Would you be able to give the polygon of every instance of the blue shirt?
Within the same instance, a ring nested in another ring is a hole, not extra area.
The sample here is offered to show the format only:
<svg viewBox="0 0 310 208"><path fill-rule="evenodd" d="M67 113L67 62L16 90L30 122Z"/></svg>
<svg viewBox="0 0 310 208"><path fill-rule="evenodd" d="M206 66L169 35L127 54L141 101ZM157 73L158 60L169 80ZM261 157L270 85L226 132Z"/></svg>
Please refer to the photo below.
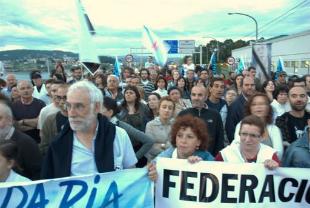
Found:
<svg viewBox="0 0 310 208"><path fill-rule="evenodd" d="M75 176L76 175L84 175L93 174L98 172L95 161L94 148L95 141L97 133L97 126L95 135L92 140L92 145L91 149L86 148L78 139L75 133L73 135L73 146L71 168L71 175ZM120 127L116 127L115 139L113 144L114 164L114 170L124 169L132 167L137 163L137 159L130 140L128 135L125 130L121 129Z"/></svg>

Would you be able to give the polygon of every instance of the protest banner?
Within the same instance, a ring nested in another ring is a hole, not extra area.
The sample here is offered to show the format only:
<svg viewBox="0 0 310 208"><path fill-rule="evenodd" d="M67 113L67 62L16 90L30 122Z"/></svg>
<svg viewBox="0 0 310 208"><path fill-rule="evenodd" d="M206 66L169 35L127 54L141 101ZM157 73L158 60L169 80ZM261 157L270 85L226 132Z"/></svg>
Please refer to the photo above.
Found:
<svg viewBox="0 0 310 208"><path fill-rule="evenodd" d="M262 207L282 207L310 207L310 185L309 180L310 178L309 169L293 168L281 168L271 171L267 169L261 164L248 163L246 164L230 164L222 162L200 162L196 164L189 164L187 160L181 160L164 158L160 158L156 165L159 176L156 183L155 206L159 208L180 207Z"/></svg>
<svg viewBox="0 0 310 208"><path fill-rule="evenodd" d="M147 169L128 169L126 170L118 171L107 173L85 176L77 177L70 177L58 179L38 181L16 184L12 186L7 183L0 186L0 207L50 207L54 208L59 207L63 208L70 207L111 207L115 208L122 207L153 207L154 201L153 186L147 175Z"/></svg>

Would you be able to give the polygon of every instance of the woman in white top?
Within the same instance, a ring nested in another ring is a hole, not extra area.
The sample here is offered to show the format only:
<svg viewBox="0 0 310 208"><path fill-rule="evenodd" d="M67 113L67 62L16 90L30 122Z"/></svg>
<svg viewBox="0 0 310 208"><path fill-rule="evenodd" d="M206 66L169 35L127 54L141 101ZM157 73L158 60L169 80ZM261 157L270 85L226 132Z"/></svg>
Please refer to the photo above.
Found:
<svg viewBox="0 0 310 208"><path fill-rule="evenodd" d="M167 89L167 82L163 77L159 77L156 82L156 90L152 92L158 93L161 97L163 97L168 96Z"/></svg>
<svg viewBox="0 0 310 208"><path fill-rule="evenodd" d="M274 99L271 104L274 114L273 119L274 123L276 119L279 115L280 116L286 112L288 112L291 110L291 106L288 100L288 92L289 90L287 86L285 85L280 85L275 89L274 96L275 99Z"/></svg>
<svg viewBox="0 0 310 208"><path fill-rule="evenodd" d="M0 183L2 182L6 183L7 182L23 182L30 181L29 179L22 176L16 173L12 168L15 167L16 163L16 157L18 152L16 144L13 141L9 140L1 140L0 143Z"/></svg>
<svg viewBox="0 0 310 208"><path fill-rule="evenodd" d="M219 152L215 158L216 161L222 161L232 163L257 163L264 164L265 167L272 170L280 166L280 161L276 153L275 149L261 143L262 138L265 130L265 125L260 118L254 115L249 115L242 119L241 124L240 130L238 130L238 134L240 135L240 139L238 143L233 143L225 148Z"/></svg>
<svg viewBox="0 0 310 208"><path fill-rule="evenodd" d="M254 115L260 118L263 122L265 126L264 133L262 134L261 143L262 143L271 147L277 150L277 155L280 160L281 160L283 153L283 145L282 136L280 130L276 125L272 123L272 113L273 115L272 109L270 105L269 99L267 95L263 93L256 93L249 99L245 108L245 116L252 115ZM239 136L240 128L240 122L239 122L236 127L234 138L234 143L239 143L240 141L240 134Z"/></svg>

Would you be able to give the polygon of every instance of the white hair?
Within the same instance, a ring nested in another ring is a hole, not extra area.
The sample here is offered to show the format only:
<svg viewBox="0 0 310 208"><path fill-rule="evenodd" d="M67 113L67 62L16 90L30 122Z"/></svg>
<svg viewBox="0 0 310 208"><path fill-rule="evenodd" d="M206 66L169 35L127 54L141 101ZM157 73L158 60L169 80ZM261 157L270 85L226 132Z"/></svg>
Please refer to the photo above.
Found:
<svg viewBox="0 0 310 208"><path fill-rule="evenodd" d="M0 108L1 110L2 108L1 113L3 113L8 117L11 119L13 118L13 114L11 109L6 103L2 102L0 102Z"/></svg>
<svg viewBox="0 0 310 208"><path fill-rule="evenodd" d="M90 101L90 102L93 106L95 103L99 103L100 105L100 109L103 105L103 95L100 89L95 86L92 82L85 80L81 81L76 82L69 87L68 90L67 94L68 94L74 91L84 90L88 93Z"/></svg>

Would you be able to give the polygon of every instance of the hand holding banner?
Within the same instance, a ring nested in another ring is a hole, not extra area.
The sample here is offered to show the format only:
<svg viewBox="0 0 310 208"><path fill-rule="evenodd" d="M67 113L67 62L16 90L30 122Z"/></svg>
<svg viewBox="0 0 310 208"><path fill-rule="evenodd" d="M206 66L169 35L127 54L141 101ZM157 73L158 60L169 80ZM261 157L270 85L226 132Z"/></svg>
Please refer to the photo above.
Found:
<svg viewBox="0 0 310 208"><path fill-rule="evenodd" d="M157 208L182 207L272 207L307 207L310 203L310 194L309 169L285 168L279 168L273 171L268 170L261 164L230 164L222 162L200 162L196 164L191 164L186 160L180 160L164 158L160 158L157 162L158 179L156 185L156 197L155 204Z"/></svg>

